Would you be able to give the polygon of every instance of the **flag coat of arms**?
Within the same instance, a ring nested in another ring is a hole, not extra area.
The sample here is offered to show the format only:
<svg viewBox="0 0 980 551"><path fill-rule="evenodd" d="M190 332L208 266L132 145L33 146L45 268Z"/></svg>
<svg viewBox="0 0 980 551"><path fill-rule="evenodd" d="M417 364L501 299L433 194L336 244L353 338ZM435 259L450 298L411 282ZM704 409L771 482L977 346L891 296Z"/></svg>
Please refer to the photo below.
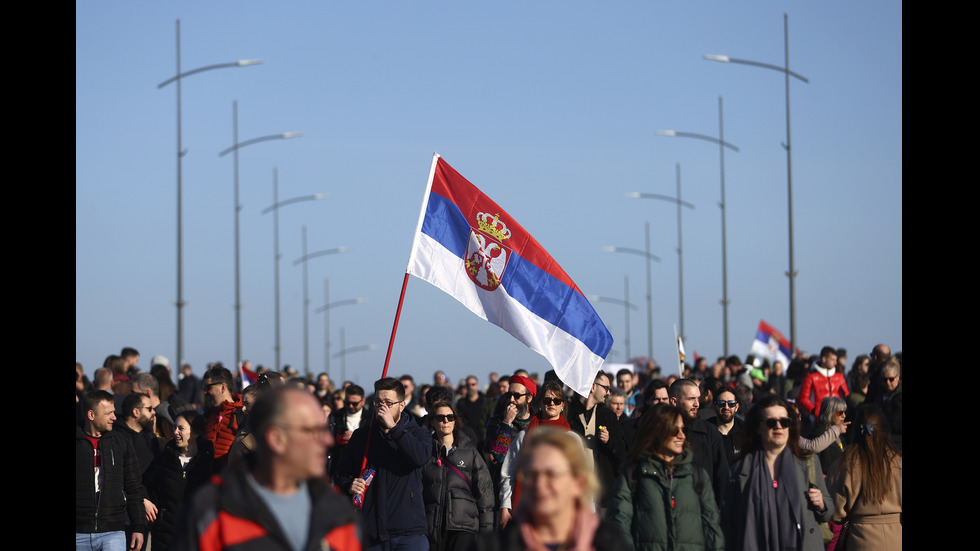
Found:
<svg viewBox="0 0 980 551"><path fill-rule="evenodd" d="M550 362L563 382L582 395L588 395L595 376L612 346L613 338L587 299L558 264L530 234L494 202L457 172L436 153L433 159L425 198L408 265L408 274L429 282L455 298L475 314L501 327Z"/></svg>

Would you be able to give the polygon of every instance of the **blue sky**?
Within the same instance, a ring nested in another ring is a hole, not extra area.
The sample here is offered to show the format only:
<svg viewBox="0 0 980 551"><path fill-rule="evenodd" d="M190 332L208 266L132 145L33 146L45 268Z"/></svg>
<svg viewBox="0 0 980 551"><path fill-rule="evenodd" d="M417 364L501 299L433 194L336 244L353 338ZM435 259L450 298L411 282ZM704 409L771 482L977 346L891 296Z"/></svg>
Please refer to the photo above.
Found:
<svg viewBox="0 0 980 551"><path fill-rule="evenodd" d="M813 353L826 344L848 347L851 360L880 342L902 349L902 5L894 2L557 2L204 2L76 2L76 357L89 373L125 345L140 349L144 368L155 353L176 361L176 88L156 86L176 73L175 19L181 19L182 70L254 57L263 65L203 72L183 80L185 358L198 374L209 360L234 364L233 163L217 153L232 145L232 101L238 100L239 141L292 130L304 137L257 144L240 150L243 354L255 363L274 364L273 222L260 211L272 203L272 172L278 166L280 198L327 192L330 198L280 210L283 362L303 368L302 270L292 262L301 256L301 226L309 228L309 251L348 246L352 251L309 261L312 308L324 305L324 279L329 277L331 301L364 296L368 303L331 309L331 352L339 351L342 326L348 347L372 343L380 348L347 356L346 377L368 384L380 373L433 151L514 216L550 252L585 293L622 298L624 274L630 277L630 300L642 306L631 318L632 355L646 353L645 267L641 257L601 251L604 245L643 248L644 222L651 223L651 251L663 260L653 268L654 356L662 364L672 360L672 326L678 322L676 210L666 202L624 198L630 191L675 194L675 163L681 164L683 198L697 207L683 215L685 332L688 352L714 357L722 353L721 233L718 147L704 141L656 136L658 128L718 136L718 96L724 96L725 139L741 149L726 155L730 353L746 355L760 319L789 334L787 210L784 79L778 71L702 60L706 53L783 65L783 13L789 14L791 68L811 81L791 83L798 346ZM390 370L428 381L436 368L457 376L549 368L545 360L425 282L410 280ZM609 361L625 360L623 308L601 302L595 307L616 339ZM310 370L324 370L324 315L310 313ZM340 359L331 359L331 376L340 377Z"/></svg>

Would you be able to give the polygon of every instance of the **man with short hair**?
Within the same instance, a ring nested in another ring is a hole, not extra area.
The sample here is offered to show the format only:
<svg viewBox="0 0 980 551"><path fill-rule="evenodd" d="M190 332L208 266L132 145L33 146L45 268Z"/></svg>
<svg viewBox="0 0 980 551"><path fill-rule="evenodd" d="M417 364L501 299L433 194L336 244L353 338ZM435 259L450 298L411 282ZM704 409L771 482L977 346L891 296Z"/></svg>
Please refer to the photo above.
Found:
<svg viewBox="0 0 980 551"><path fill-rule="evenodd" d="M402 384L405 391L406 401L406 412L410 413L415 419L415 420L421 424L421 420L425 415L425 410L419 400L415 393L416 387L413 376L404 373L399 379Z"/></svg>
<svg viewBox="0 0 980 551"><path fill-rule="evenodd" d="M222 366L216 365L206 372L203 378L203 387L207 401L213 406L208 410L205 437L214 444L216 458L226 465L228 460L227 455L238 431L244 426L245 422L240 394L232 394L233 380L231 372Z"/></svg>
<svg viewBox="0 0 980 551"><path fill-rule="evenodd" d="M626 454L626 446L621 427L615 415L605 404L606 397L611 388L609 375L600 370L596 376L584 404L579 400L572 400L569 405L568 419L571 430L583 437L599 479L600 489L596 504L599 511L603 512L621 463Z"/></svg>
<svg viewBox="0 0 980 551"><path fill-rule="evenodd" d="M621 389L625 394L625 415L630 418L638 404L639 394L640 394L634 385L633 372L628 369L624 368L617 371L616 380L617 387Z"/></svg>
<svg viewBox="0 0 980 551"><path fill-rule="evenodd" d="M830 346L824 346L821 350L821 356L820 361L814 364L813 369L803 380L798 401L801 411L811 415L815 418L819 417L821 401L828 396L838 396L845 399L850 393L844 374L837 371L837 350Z"/></svg>
<svg viewBox="0 0 980 551"><path fill-rule="evenodd" d="M626 406L626 394L621 387L611 387L608 399L608 406L616 416L618 421L624 422L630 417L624 414Z"/></svg>
<svg viewBox="0 0 980 551"><path fill-rule="evenodd" d="M681 409L685 419L685 432L688 443L694 452L693 463L705 469L711 477L716 500L720 506L726 481L728 477L728 462L721 436L717 430L698 417L698 410L700 406L700 389L694 381L687 379L678 379L669 387L670 403Z"/></svg>
<svg viewBox="0 0 980 551"><path fill-rule="evenodd" d="M370 550L423 550L428 548L427 531L428 527L422 495L422 468L431 456L432 438L428 430L420 426L404 413L406 395L401 381L393 378L384 378L375 382L375 412L373 426L356 430L339 459L335 481L343 493L361 497L363 505L360 516L365 532L365 539ZM364 481L361 465L366 453L367 468L376 471L370 486Z"/></svg>
<svg viewBox="0 0 980 551"><path fill-rule="evenodd" d="M715 425L722 436L727 460L731 464L739 454L741 443L745 436L744 423L742 419L737 416L739 409L739 403L733 391L729 387L724 387L716 394L713 406L716 412L716 416L710 419L709 423Z"/></svg>
<svg viewBox="0 0 980 551"><path fill-rule="evenodd" d="M76 506L76 550L125 549L127 545L125 531L127 519L132 532L127 549L140 549L143 543L146 521L143 501L145 493L141 484L138 461L129 439L111 429L116 419L113 396L104 390L93 390L85 395L83 407L86 426L76 428Z"/></svg>
<svg viewBox="0 0 980 551"><path fill-rule="evenodd" d="M334 412L335 421L334 434L336 442L332 451L332 457L339 458L355 431L360 428L368 427L371 422L370 410L365 408L366 402L364 389L358 385L352 384L346 389L344 409Z"/></svg>
<svg viewBox="0 0 980 551"><path fill-rule="evenodd" d="M140 355L136 349L131 347L124 347L121 351L120 356L123 360L124 364L124 373L128 374L130 370L135 368L138 370L137 366Z"/></svg>
<svg viewBox="0 0 980 551"><path fill-rule="evenodd" d="M485 436L487 422L491 413L488 408L488 400L480 389L478 378L474 375L469 375L465 380L465 396L456 401L456 409L463 420L464 426L472 427L477 438L476 442L482 442Z"/></svg>
<svg viewBox="0 0 980 551"><path fill-rule="evenodd" d="M178 394L196 410L201 410L200 405L202 394L202 382L193 372L190 363L185 363L181 368L181 376L178 382Z"/></svg>
<svg viewBox="0 0 980 551"><path fill-rule="evenodd" d="M198 492L180 514L174 547L178 550L245 549L301 550L312 549L361 550L360 536L353 509L345 499L335 493L325 479L326 449L333 443L321 405L308 391L281 385L265 393L256 401L250 418L258 446L253 457L231 464L223 474Z"/></svg>
<svg viewBox="0 0 980 551"><path fill-rule="evenodd" d="M133 392L123 400L123 411L125 416L122 423L116 423L113 428L130 439L137 457L140 475L144 473L152 461L162 449L154 433L154 426L156 415L149 398L145 394Z"/></svg>

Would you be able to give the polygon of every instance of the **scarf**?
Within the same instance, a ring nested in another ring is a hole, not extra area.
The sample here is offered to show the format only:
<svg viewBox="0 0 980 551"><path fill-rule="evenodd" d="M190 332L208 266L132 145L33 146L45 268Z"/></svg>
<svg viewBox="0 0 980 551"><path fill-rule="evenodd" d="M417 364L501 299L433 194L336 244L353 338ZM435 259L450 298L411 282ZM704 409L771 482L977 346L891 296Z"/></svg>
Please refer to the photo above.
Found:
<svg viewBox="0 0 980 551"><path fill-rule="evenodd" d="M570 538L565 549L569 551L595 551L594 542L595 533L599 526L600 520L597 514L588 510L578 504ZM524 544L524 549L528 551L547 551L547 547L538 537L524 508L520 506L517 510L514 521L519 528L521 537Z"/></svg>
<svg viewBox="0 0 980 551"><path fill-rule="evenodd" d="M799 529L805 505L805 493L808 489L800 487L797 460L788 446L781 454L776 479L777 487L775 488L765 458L765 451L760 449L746 456L749 468L749 476L741 495L741 508L746 518L740 527L745 531L740 536L740 548L765 550L790 549L799 549L802 543Z"/></svg>

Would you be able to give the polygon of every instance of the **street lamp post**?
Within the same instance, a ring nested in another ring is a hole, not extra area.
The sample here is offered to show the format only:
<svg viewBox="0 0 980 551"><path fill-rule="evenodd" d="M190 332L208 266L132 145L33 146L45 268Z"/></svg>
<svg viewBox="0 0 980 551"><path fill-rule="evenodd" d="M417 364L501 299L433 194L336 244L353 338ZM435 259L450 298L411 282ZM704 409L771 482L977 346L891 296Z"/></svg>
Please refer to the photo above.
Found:
<svg viewBox="0 0 980 551"><path fill-rule="evenodd" d="M325 312L325 371L329 376L330 372L330 309L336 307L349 305L366 303L366 299L362 298L347 299L333 302L331 303L329 299L329 279L324 278L324 292L325 294L324 305L316 309L314 313Z"/></svg>
<svg viewBox="0 0 980 551"><path fill-rule="evenodd" d="M744 64L768 69L783 73L785 78L786 134L786 141L783 145L787 155L787 175L789 263L789 270L785 273L789 279L790 327L791 353L797 345L795 300L795 278L797 274L794 257L794 233L792 187L791 127L790 122L790 76L794 77L805 83L810 83L807 78L789 69L788 14L784 14L784 41L785 63L783 67L766 63L734 58L722 55L705 55L704 59L718 62Z"/></svg>
<svg viewBox="0 0 980 551"><path fill-rule="evenodd" d="M677 204L678 239L677 252L679 261L678 266L679 273L678 277L679 291L679 320L681 331L681 337L684 338L684 326L683 285L683 265L682 242L682 206L694 210L694 205L681 199L681 189L680 164L676 163L676 178L677 198L659 194L634 192L625 194L630 198L645 198L662 200Z"/></svg>
<svg viewBox="0 0 980 551"><path fill-rule="evenodd" d="M646 298L647 302L648 332L648 361L653 361L653 340L652 317L652 293L651 270L650 260L661 262L660 258L650 253L649 222L645 222L645 250L625 247L606 246L602 249L608 252L620 252L638 255L646 258L646 279L647 293Z"/></svg>
<svg viewBox="0 0 980 551"><path fill-rule="evenodd" d="M721 211L722 243L723 297L721 301L723 308L723 333L724 355L729 356L728 306L730 302L728 297L727 284L727 250L725 180L724 149L727 147L738 153L739 148L729 143L724 141L723 108L723 98L719 95L719 139L702 134L669 130L660 130L655 133L659 135L673 137L683 137L699 139L719 145L720 157L721 200L719 206Z"/></svg>
<svg viewBox="0 0 980 551"><path fill-rule="evenodd" d="M309 307L310 303L308 285L308 261L314 258L331 254L337 254L347 252L352 249L348 247L341 247L323 250L312 253L307 253L307 234L306 225L302 225L302 238L303 256L293 262L294 266L302 263L304 267L303 271L304 313L304 374L310 374L309 363Z"/></svg>
<svg viewBox="0 0 980 551"><path fill-rule="evenodd" d="M620 299L612 297L608 297L597 295L588 295L589 300L617 304L624 307L625 317L625 351L627 360L632 358L630 346L631 341L630 338L631 333L630 328L630 310L638 310L638 306L629 301L629 280L628 275L624 275L624 299Z"/></svg>
<svg viewBox="0 0 980 551"><path fill-rule="evenodd" d="M176 19L176 47L177 70L176 75L164 81L157 86L159 90L172 82L176 82L177 96L177 258L177 365L181 365L184 361L183 352L183 308L185 304L183 297L183 261L182 238L182 157L187 152L182 149L182 92L181 81L188 76L202 72L215 69L247 66L261 64L262 60L257 59L215 64L201 67L185 72L181 72L180 20Z"/></svg>
<svg viewBox="0 0 980 551"><path fill-rule="evenodd" d="M263 216L269 212L274 212L274 260L275 314L275 345L276 371L280 371L281 357L281 335L280 312L280 276L279 267L281 256L279 249L279 208L295 203L318 200L326 198L328 194L318 194L296 197L279 202L278 197L278 170L275 166L273 182L273 204L262 211Z"/></svg>
<svg viewBox="0 0 980 551"><path fill-rule="evenodd" d="M301 132L288 132L263 136L240 142L238 140L237 99L233 103L233 145L219 153L219 158L234 151L234 217L235 301L235 349L236 366L241 360L242 356L241 333L241 279L240 256L240 212L242 208L239 199L239 150L246 146L265 141L294 138L302 136Z"/></svg>

